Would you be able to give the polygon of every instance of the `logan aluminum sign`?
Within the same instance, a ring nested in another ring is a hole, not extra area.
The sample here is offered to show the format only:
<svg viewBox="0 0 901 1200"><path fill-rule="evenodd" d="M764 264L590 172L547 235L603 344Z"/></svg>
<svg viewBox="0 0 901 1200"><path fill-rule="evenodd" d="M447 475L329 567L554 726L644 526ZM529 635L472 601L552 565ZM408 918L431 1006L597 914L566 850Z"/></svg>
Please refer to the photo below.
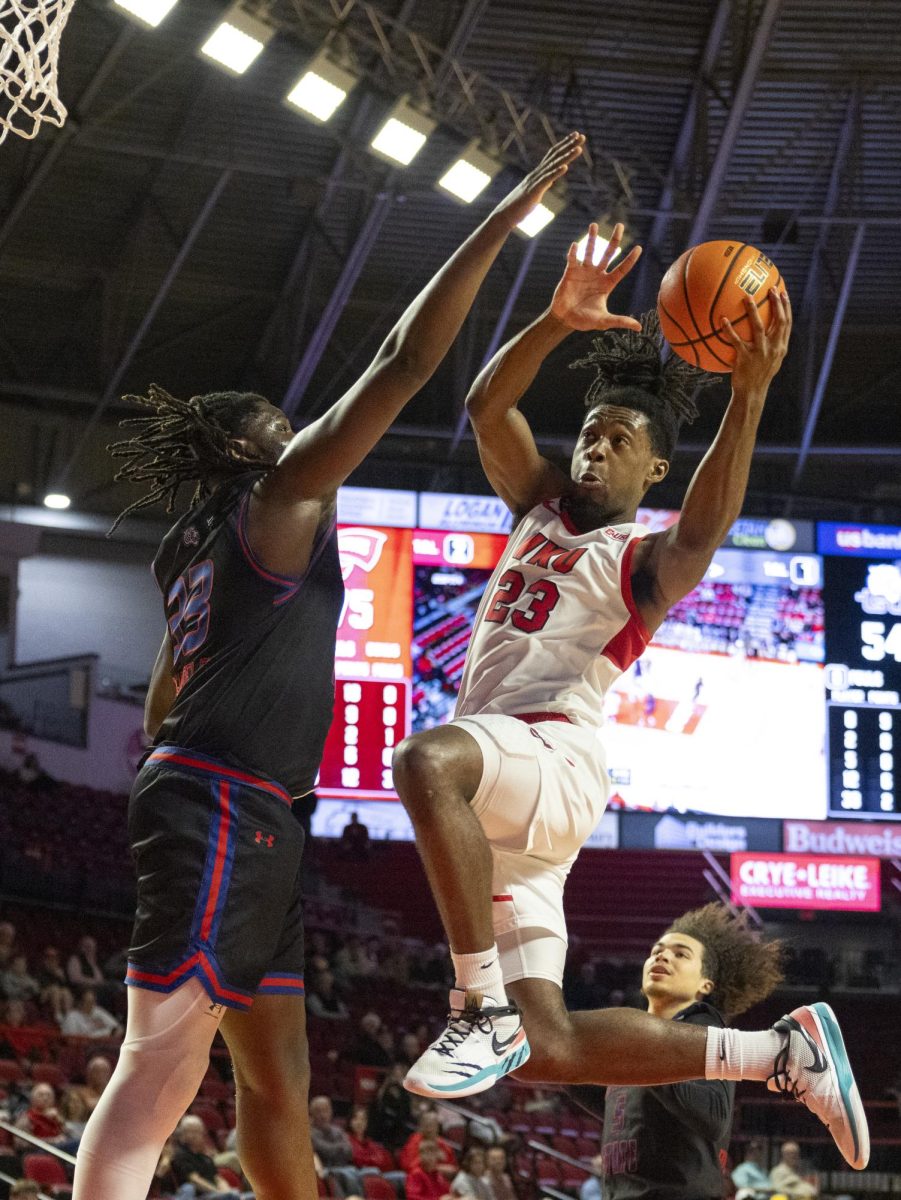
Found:
<svg viewBox="0 0 901 1200"><path fill-rule="evenodd" d="M732 902L767 908L790 908L857 911L880 911L880 861L874 858L805 856L801 855L737 853L731 855Z"/></svg>

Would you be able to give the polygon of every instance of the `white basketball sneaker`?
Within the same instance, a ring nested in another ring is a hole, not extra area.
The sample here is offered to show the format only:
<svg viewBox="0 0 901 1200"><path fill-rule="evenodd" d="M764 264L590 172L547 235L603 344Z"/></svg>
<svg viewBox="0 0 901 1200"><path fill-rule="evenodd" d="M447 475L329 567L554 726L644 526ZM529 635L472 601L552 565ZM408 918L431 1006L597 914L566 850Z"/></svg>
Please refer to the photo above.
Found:
<svg viewBox="0 0 901 1200"><path fill-rule="evenodd" d="M487 1090L505 1075L523 1065L529 1057L530 1049L518 1007L511 1003L502 1007L491 1005L490 997L485 997L482 1007L466 1006L466 991L454 988L450 993L450 1010L447 1027L411 1067L404 1080L405 1089L420 1095L435 1098L461 1098Z"/></svg>
<svg viewBox="0 0 901 1200"><path fill-rule="evenodd" d="M846 1052L841 1032L833 1010L825 1002L797 1008L774 1024L774 1030L786 1036L785 1044L775 1058L773 1075L767 1081L768 1088L801 1102L827 1126L844 1158L855 1169L862 1170L867 1166L870 1152L869 1132L864 1110Z"/></svg>

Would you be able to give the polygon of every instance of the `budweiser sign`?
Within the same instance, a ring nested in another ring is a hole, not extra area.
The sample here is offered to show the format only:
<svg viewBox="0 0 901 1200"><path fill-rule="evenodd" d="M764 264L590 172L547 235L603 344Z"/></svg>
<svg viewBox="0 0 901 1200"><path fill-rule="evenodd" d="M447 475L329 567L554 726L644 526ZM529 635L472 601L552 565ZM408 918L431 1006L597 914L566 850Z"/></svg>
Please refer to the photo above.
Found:
<svg viewBox="0 0 901 1200"><path fill-rule="evenodd" d="M789 854L850 855L873 856L883 858L901 857L901 825L882 822L868 822L813 821L793 820L783 822L783 850Z"/></svg>

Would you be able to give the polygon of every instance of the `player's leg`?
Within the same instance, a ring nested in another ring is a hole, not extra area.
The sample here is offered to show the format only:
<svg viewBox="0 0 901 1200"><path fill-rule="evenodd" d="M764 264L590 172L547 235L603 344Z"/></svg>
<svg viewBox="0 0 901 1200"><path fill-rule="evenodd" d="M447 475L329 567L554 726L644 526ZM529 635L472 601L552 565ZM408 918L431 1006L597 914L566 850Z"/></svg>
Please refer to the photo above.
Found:
<svg viewBox="0 0 901 1200"><path fill-rule="evenodd" d="M145 1200L164 1143L195 1096L208 1066L210 1047L222 1017L223 1007L212 1002L198 979L191 979L167 995L136 987L129 988L127 1029L115 1071L88 1123L78 1151L72 1200Z"/></svg>
<svg viewBox="0 0 901 1200"><path fill-rule="evenodd" d="M478 741L461 726L452 724L408 737L396 749L393 761L393 782L413 825L417 846L453 955L495 959L491 903L492 858L488 840L471 805L483 778L483 755ZM457 976L457 986L483 991L496 982L492 977L487 984L475 973L472 978Z"/></svg>
<svg viewBox="0 0 901 1200"><path fill-rule="evenodd" d="M560 986L544 978L524 978L508 982L509 993L521 1010L532 1048L530 1060L518 1071L518 1078L548 1083L615 1085L657 1085L701 1078L761 1081L771 1089L801 1100L829 1129L848 1164L862 1170L869 1158L869 1136L865 1115L835 1015L825 1003L805 1006L778 1021L771 1030L749 1032L711 1026L706 1028L660 1019L634 1009L619 1008L571 1013L566 1010Z"/></svg>
<svg viewBox="0 0 901 1200"><path fill-rule="evenodd" d="M252 1185L257 1200L315 1200L317 1190L308 1120L309 1071L304 1002L301 996L259 994L249 1012L229 1011L221 1027L233 1060L237 1094L237 1153L244 1171Z"/></svg>

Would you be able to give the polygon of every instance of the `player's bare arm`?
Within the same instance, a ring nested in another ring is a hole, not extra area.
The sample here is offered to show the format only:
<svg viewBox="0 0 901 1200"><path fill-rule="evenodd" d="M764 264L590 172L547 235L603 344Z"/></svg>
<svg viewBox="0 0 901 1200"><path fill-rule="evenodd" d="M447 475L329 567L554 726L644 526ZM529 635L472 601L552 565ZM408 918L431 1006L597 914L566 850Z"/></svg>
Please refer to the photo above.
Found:
<svg viewBox="0 0 901 1200"><path fill-rule="evenodd" d="M644 621L652 632L661 624L671 606L688 593L701 581L722 541L741 512L759 423L769 388L787 352L792 323L791 305L786 293L773 290L771 295L771 321L766 328L752 299L746 301L751 333L750 341L743 340L726 320L723 331L736 347L736 359L732 374L732 395L715 440L696 471L686 495L678 523L669 530L646 537L638 545L633 559L632 582L634 598Z"/></svg>
<svg viewBox="0 0 901 1200"><path fill-rule="evenodd" d="M549 307L537 320L503 346L475 380L465 403L475 432L482 465L494 490L516 516L521 516L540 501L561 495L570 485L569 476L539 453L529 426L518 406L546 357L574 330L641 329L636 319L609 313L606 303L611 292L637 261L642 249L636 246L616 268L608 269L621 243L624 227L618 223L598 264L593 263L599 227L590 225L584 261L580 261L575 241L569 249L565 270Z"/></svg>
<svg viewBox="0 0 901 1200"><path fill-rule="evenodd" d="M144 719L144 731L149 738L154 738L175 700L176 694L173 673L173 657L171 641L167 630L163 638L152 672L151 679L145 702Z"/></svg>
<svg viewBox="0 0 901 1200"><path fill-rule="evenodd" d="M502 201L447 262L401 316L362 377L325 414L298 433L288 445L277 466L255 489L248 529L252 546L268 567L294 572L303 570L320 516L329 506L335 491L380 440L408 401L424 386L442 361L467 316L482 281L510 233L581 154L585 136L573 132L550 149L536 168Z"/></svg>

